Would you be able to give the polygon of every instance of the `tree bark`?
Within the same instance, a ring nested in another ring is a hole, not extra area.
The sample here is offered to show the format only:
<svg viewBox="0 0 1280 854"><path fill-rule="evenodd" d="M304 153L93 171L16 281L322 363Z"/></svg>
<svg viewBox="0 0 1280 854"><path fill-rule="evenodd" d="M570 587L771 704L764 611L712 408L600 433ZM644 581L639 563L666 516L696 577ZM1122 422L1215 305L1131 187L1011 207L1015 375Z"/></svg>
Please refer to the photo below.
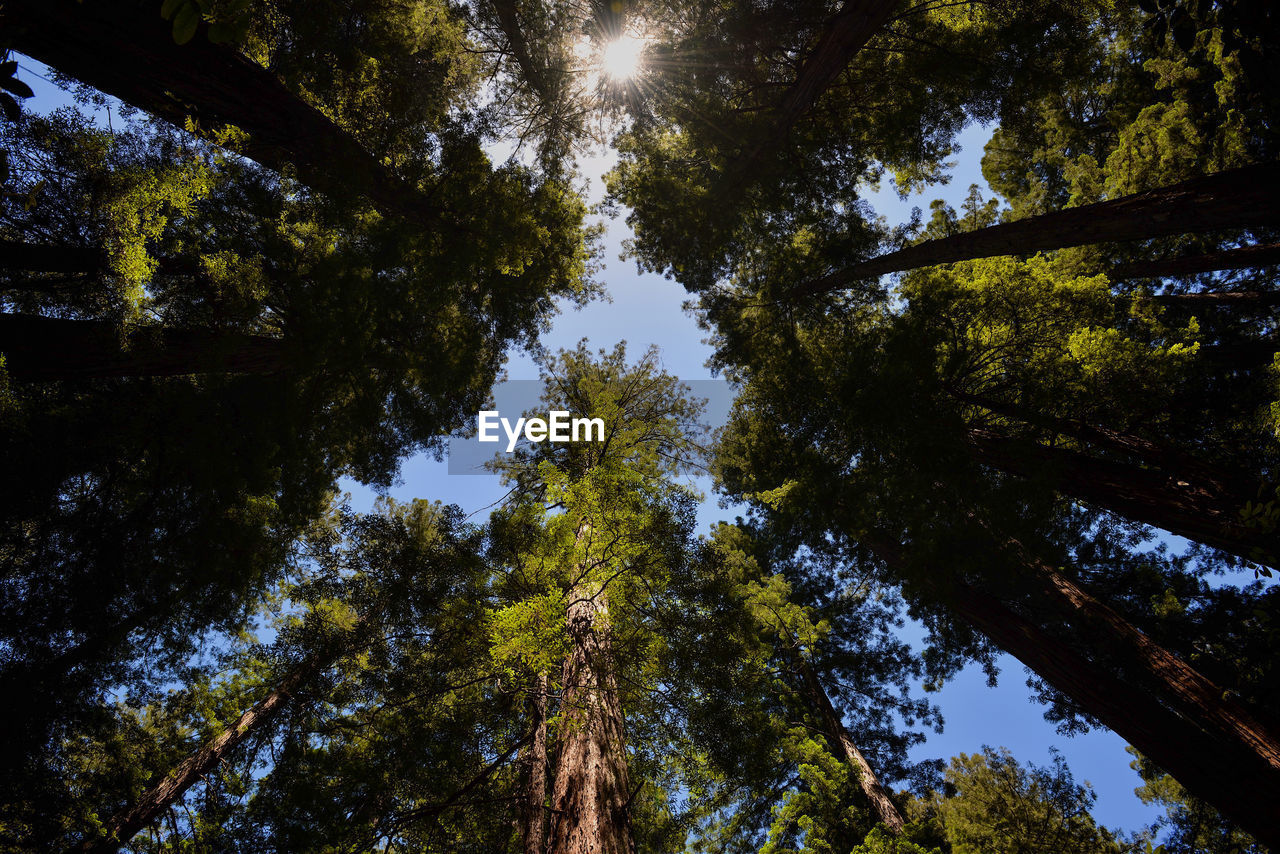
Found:
<svg viewBox="0 0 1280 854"><path fill-rule="evenodd" d="M337 659L339 652L321 656L314 656L284 677L274 690L248 710L227 730L210 740L180 763L165 779L142 795L135 804L116 813L104 823L102 836L95 840L86 839L69 850L67 854L113 854L178 801L189 788L220 764L227 755L276 716L289 701L294 691Z"/></svg>
<svg viewBox="0 0 1280 854"><path fill-rule="evenodd" d="M916 268L1003 255L1028 255L1036 252L1102 242L1144 240L1173 235L1250 227L1280 222L1280 198L1269 188L1280 185L1280 163L1267 163L1207 175L1151 191L1036 216L924 242L854 264L836 272L797 285L790 290L791 297L812 296L846 288L861 280Z"/></svg>
<svg viewBox="0 0 1280 854"><path fill-rule="evenodd" d="M1115 266L1108 274L1114 280L1129 278L1156 278L1185 276L1214 271L1244 269L1280 264L1280 244L1263 244L1197 255L1189 255L1172 258L1132 262Z"/></svg>
<svg viewBox="0 0 1280 854"><path fill-rule="evenodd" d="M385 210L418 219L438 217L442 210L416 189L402 181L347 132L287 89L274 75L227 46L213 44L201 33L184 46L174 43L170 24L159 16L157 5L126 0L6 0L1 14L10 47L181 128L190 117L206 128L233 124L249 135L249 141L240 153L277 172L292 166L303 183L323 192L354 190L367 196Z"/></svg>
<svg viewBox="0 0 1280 854"><path fill-rule="evenodd" d="M1266 497L1220 480L1195 476L1185 471L1167 471L1157 467L1145 468L1126 462L1101 459L1079 451L1047 446L1031 440L1013 439L985 429L971 428L967 439L976 459L1013 475L1039 478L1063 495L1259 563L1280 566L1280 534L1244 524L1240 515L1247 502Z"/></svg>
<svg viewBox="0 0 1280 854"><path fill-rule="evenodd" d="M530 699L530 708L533 720L531 740L525 749L523 760L525 768L525 802L521 817L521 835L524 854L544 854L546 838L546 801L548 773L547 724L548 675L544 672L537 675Z"/></svg>
<svg viewBox="0 0 1280 854"><path fill-rule="evenodd" d="M275 373L287 369L286 342L281 338L197 329L141 327L125 332L110 321L76 320L30 315L0 313L0 352L5 356L5 368L13 378L26 381L72 380L113 377L155 377L224 372L239 373Z"/></svg>
<svg viewBox="0 0 1280 854"><path fill-rule="evenodd" d="M904 828L904 821L875 774L873 769L856 745L844 726L841 717L834 708L818 676L806 661L798 659L807 694L811 703L818 711L824 723L824 734L834 750L843 757L852 770L861 788L879 819L894 834L900 834Z"/></svg>
<svg viewBox="0 0 1280 854"><path fill-rule="evenodd" d="M1280 788L1280 738L1179 657L1160 646L1106 606L1043 563L1018 555L1027 589L1019 601L1036 615L1033 621L998 598L941 569L930 573L928 582L940 599L995 643L1175 777L1192 794L1208 802L1268 846L1280 847L1280 813L1273 808ZM906 559L901 544L870 536L864 542L890 565L901 567ZM1049 625L1066 634L1070 642L1040 626Z"/></svg>
<svg viewBox="0 0 1280 854"><path fill-rule="evenodd" d="M773 121L765 137L733 162L727 171L731 181L735 183L747 175L760 159L783 145L791 131L859 52L885 26L894 10L900 5L898 0L844 0L839 11L827 23L812 50L806 58L796 78L790 85L772 115Z"/></svg>
<svg viewBox="0 0 1280 854"><path fill-rule="evenodd" d="M574 588L568 610L568 628L573 647L564 664L561 737L552 798L552 823L548 851L552 854L635 854L629 813L630 799L623 719L613 666L607 592L598 585L587 583Z"/></svg>
<svg viewBox="0 0 1280 854"><path fill-rule="evenodd" d="M607 592L601 583L584 577L572 589L567 610L567 628L572 647L563 665L560 740L553 792L549 854L634 854L635 847L631 832L629 787L623 718L615 676ZM580 546L590 533L590 522L582 520L575 535ZM578 576L587 574L575 566Z"/></svg>

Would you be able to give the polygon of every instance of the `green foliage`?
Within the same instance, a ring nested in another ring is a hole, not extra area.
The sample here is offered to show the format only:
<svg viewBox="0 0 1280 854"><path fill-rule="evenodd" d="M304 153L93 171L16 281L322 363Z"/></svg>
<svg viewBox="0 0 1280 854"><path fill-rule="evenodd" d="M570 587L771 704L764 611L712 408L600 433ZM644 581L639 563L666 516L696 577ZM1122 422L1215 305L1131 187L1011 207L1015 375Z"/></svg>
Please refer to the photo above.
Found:
<svg viewBox="0 0 1280 854"><path fill-rule="evenodd" d="M998 854L1011 852L1075 852L1093 854L1122 850L1110 832L1097 826L1088 812L1097 797L1087 785L1076 784L1061 756L1054 755L1052 767L1021 766L1008 751L985 748L981 754L954 756L944 778L948 798L935 794L931 807L937 811L954 854Z"/></svg>

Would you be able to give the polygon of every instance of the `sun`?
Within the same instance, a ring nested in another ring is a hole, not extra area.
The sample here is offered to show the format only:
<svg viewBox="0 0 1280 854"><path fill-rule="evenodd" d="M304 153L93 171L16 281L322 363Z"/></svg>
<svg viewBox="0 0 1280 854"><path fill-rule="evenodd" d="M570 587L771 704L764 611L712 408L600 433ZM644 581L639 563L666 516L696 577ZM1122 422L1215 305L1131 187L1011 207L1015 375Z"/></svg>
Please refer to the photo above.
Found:
<svg viewBox="0 0 1280 854"><path fill-rule="evenodd" d="M645 44L643 40L630 34L625 34L605 45L601 57L602 69L607 77L616 82L621 82L635 77L640 70Z"/></svg>

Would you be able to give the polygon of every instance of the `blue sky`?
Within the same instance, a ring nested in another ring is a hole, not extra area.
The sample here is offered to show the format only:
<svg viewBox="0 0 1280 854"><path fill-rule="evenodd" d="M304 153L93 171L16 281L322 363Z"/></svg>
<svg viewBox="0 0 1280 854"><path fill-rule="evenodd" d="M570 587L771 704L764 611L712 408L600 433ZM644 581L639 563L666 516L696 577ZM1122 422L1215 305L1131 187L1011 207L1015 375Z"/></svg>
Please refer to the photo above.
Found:
<svg viewBox="0 0 1280 854"><path fill-rule="evenodd" d="M1093 814L1105 826L1131 831L1150 823L1163 811L1143 804L1132 792L1142 781L1130 767L1124 740L1104 730L1068 738L1057 734L1026 686L1026 670L1014 658L1003 656L998 687L987 688L985 675L972 666L932 697L944 714L946 728L912 751L912 759L944 758L979 751L983 745L1008 747L1020 761L1046 765L1051 762L1051 747L1062 752L1078 781L1089 781L1099 796ZM635 262L618 257L630 232L622 217L605 221L604 266L600 275L612 300L561 313L541 343L551 349L574 347L584 337L595 349L608 348L625 339L630 353L637 354L652 344L660 347L664 369L686 381L712 378L706 363L712 352L693 317L681 308L688 296L680 286L655 274L638 274ZM407 460L402 472L402 482L389 493L397 499L426 498L458 504L481 521L487 507L502 498L503 490L495 476L448 474L447 465L422 456ZM878 212L894 223L908 219L914 205L927 212L929 201L940 197L957 206L974 182L987 190L978 165L990 130L974 124L962 133L951 182L902 201L885 181L879 192L868 194ZM704 530L719 519L731 519L734 511L720 508L706 481L697 481L695 486L707 496L698 519ZM598 201L602 192L599 177L614 160L609 152L583 161L583 171L590 180L588 197ZM537 368L527 355L514 352L507 367L510 379L536 380ZM371 503L373 494L349 484L358 507ZM920 629L909 627L918 639Z"/></svg>
<svg viewBox="0 0 1280 854"><path fill-rule="evenodd" d="M1070 738L1058 735L1042 716L1042 708L1031 701L1022 666L1013 658L1003 657L998 688L987 688L984 675L971 667L932 698L941 708L946 722L944 734L932 736L912 753L913 759L946 758L961 752L973 753L985 745L1008 747L1020 761L1049 764L1051 747L1064 754L1077 780L1089 780L1098 795L1094 816L1109 827L1135 831L1155 818L1159 811L1142 804L1132 792L1141 781L1130 767L1123 740L1103 730ZM619 340L627 340L629 352L637 355L653 344L660 349L665 370L685 380L705 380L713 377L705 364L711 353L692 316L681 310L687 295L679 285L652 274L638 274L635 262L619 258L629 230L621 218L606 222L601 273L611 301L596 301L582 309L562 311L541 343L552 350L572 347L586 337L593 348L612 348ZM419 456L404 461L400 481L388 494L401 501L422 498L457 504L481 522L488 508L502 498L503 490L494 475L449 475L447 463ZM977 166L989 131L975 124L962 133L952 181L903 202L886 186L869 196L880 213L895 223L908 219L912 205L927 210L930 199L942 198L957 206L973 182L985 187ZM20 77L38 92L28 107L44 113L70 101L67 96L39 76L48 73L37 63L22 59ZM602 191L600 177L612 162L612 153L605 152L582 161L589 199L598 200ZM536 380L537 368L526 353L513 352L507 368L510 379ZM720 508L714 495L707 494L698 520L704 530L717 520L731 518L734 512ZM356 509L369 509L376 495L352 481L342 482ZM694 485L709 494L709 484L702 480Z"/></svg>

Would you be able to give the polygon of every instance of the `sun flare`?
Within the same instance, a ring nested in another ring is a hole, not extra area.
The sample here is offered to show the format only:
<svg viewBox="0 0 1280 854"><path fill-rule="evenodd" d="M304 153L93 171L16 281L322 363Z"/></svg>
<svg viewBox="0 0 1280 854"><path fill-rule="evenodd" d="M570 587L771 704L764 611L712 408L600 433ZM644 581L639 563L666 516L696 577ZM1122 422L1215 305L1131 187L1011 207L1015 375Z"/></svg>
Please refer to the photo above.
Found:
<svg viewBox="0 0 1280 854"><path fill-rule="evenodd" d="M605 45L601 59L603 72L611 79L617 82L625 81L636 76L640 69L645 44L643 40L633 35L625 34Z"/></svg>

